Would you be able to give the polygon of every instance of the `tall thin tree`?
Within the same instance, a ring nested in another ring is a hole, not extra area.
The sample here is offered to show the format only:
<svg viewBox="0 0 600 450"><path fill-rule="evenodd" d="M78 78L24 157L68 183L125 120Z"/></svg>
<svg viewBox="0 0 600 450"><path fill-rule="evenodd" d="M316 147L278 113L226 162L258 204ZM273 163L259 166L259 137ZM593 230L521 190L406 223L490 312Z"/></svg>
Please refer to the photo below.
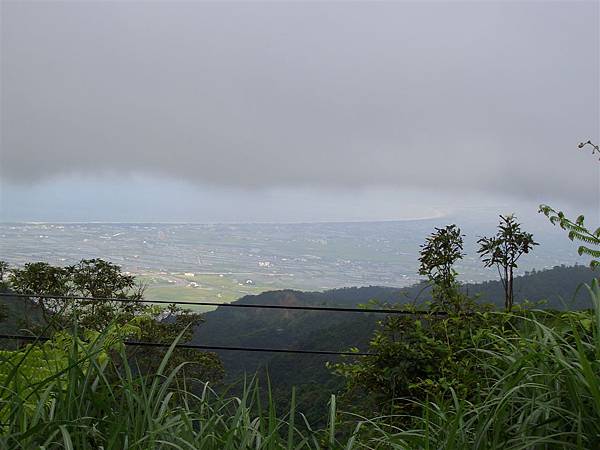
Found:
<svg viewBox="0 0 600 450"><path fill-rule="evenodd" d="M489 267L496 266L503 285L505 298L505 307L508 312L512 309L514 302L514 270L518 267L517 262L522 255L530 252L538 243L534 241L532 234L521 230L521 226L516 220L515 215L510 215L504 216L500 215L500 219L497 235L489 237L483 237L478 240L480 247L478 251L485 267Z"/></svg>
<svg viewBox="0 0 600 450"><path fill-rule="evenodd" d="M464 256L463 251L463 236L459 227L454 224L441 228L435 228L434 232L426 238L426 242L421 247L419 262L420 262L419 274L427 276L434 285L434 299L442 309L446 309L453 304L456 308L458 304L458 289L456 279L457 272L454 269L454 264Z"/></svg>

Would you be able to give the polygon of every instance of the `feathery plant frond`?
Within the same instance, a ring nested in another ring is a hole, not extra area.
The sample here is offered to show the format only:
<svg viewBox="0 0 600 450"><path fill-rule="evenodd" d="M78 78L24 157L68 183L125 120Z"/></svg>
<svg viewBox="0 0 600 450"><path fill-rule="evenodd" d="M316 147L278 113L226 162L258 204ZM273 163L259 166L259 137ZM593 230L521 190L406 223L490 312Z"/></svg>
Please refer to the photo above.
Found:
<svg viewBox="0 0 600 450"><path fill-rule="evenodd" d="M579 149L583 149L585 146L590 145L592 148L592 154L599 153L600 153L600 147L597 145L591 142L591 140L586 141L588 142L581 142L578 146Z"/></svg>
<svg viewBox="0 0 600 450"><path fill-rule="evenodd" d="M600 266L600 227L592 232L585 226L583 214L574 221L566 217L562 211L557 211L547 205L540 205L539 212L544 214L554 226L558 225L563 229L567 231L569 240L585 243L579 247L578 252L580 256L585 255L593 257L589 267L594 268Z"/></svg>
<svg viewBox="0 0 600 450"><path fill-rule="evenodd" d="M600 266L600 227L593 232L584 225L584 216L580 215L574 220L569 219L562 211L558 211L547 205L541 204L538 212L544 214L554 226L558 225L564 230L568 232L568 238L572 241L577 241L586 244L579 246L578 251L580 256L584 255L593 257L589 266L593 269ZM586 142L582 142L578 145L578 149L582 149L589 145L592 147L592 155L600 152L600 147L589 140Z"/></svg>

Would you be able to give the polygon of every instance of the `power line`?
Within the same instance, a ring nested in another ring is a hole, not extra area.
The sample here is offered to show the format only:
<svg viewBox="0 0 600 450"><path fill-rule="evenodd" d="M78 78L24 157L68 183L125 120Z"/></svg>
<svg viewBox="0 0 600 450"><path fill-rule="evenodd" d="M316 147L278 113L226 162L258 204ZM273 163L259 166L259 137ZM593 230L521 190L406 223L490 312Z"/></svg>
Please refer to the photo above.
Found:
<svg viewBox="0 0 600 450"><path fill-rule="evenodd" d="M272 305L260 304L222 303L174 301L166 300L134 300L121 298L103 297L70 296L58 295L47 295L25 294L0 293L0 297L34 298L45 299L68 300L76 301L81 300L109 301L114 302L122 302L127 303L132 302L161 304L190 305L221 307L246 308L276 309L293 310L317 311L340 312L371 313L405 315L419 315L417 316L429 315L446 316L447 313L440 311L432 311L422 310L410 311L386 308L382 309L364 308L332 307Z"/></svg>
<svg viewBox="0 0 600 450"><path fill-rule="evenodd" d="M133 300L124 298L104 297L70 296L60 295L7 293L0 293L0 297L51 299L69 301L99 301L128 303L132 302L175 305L193 305L219 307L252 308L283 310L292 310L336 312L370 313L404 315L426 315L447 316L446 312L422 311L408 311L386 308L382 309L364 308L330 307L306 306L293 306L258 304L225 303L195 302L160 300ZM204 350L213 350L280 353L347 356L372 356L374 353L294 349L287 349L256 347L216 346L189 344L175 344L176 348ZM47 341L49 337L39 337L24 335L0 334L0 339L13 339ZM170 344L140 341L125 341L124 344L131 346L138 346L168 348Z"/></svg>
<svg viewBox="0 0 600 450"><path fill-rule="evenodd" d="M373 353L357 352L346 352L317 350L285 349L254 347L241 347L219 346L211 346L191 344L176 344L175 348L207 350L243 351L244 352L266 352L277 353L300 354L329 355L356 356L373 356ZM47 337L39 337L27 335L22 335L0 334L0 339L26 340L41 341L47 341L52 338ZM140 341L124 341L124 345L135 346L152 347L169 348L171 344Z"/></svg>

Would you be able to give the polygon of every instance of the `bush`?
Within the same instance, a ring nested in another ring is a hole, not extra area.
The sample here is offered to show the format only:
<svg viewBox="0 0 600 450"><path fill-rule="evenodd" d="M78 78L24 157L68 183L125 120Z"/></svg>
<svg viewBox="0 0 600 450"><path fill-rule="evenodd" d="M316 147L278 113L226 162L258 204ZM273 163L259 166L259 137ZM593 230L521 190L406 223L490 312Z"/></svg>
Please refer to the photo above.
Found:
<svg viewBox="0 0 600 450"><path fill-rule="evenodd" d="M510 324L514 332L507 334L497 326L490 328L485 339L473 339L473 348L468 351L474 365L478 366L479 388L478 395L464 396L451 386L444 392L432 395L426 400L414 401L419 413L411 416L410 426L398 426L394 416L390 416L367 421L370 438L393 448L432 448L455 449L479 448L494 449L543 449L572 448L585 449L600 448L600 287L595 280L590 290L594 308L590 311L559 313L534 311L519 314L503 325Z"/></svg>
<svg viewBox="0 0 600 450"><path fill-rule="evenodd" d="M479 305L462 295L457 309L450 310L447 315L439 315L437 309L423 316L415 316L415 305L401 305L399 311L406 311L408 315L391 315L380 321L369 345L369 351L374 355L331 366L336 373L346 378L347 389L344 395L344 402L375 414L409 415L416 413L416 402L452 389L463 397L472 398L479 390L479 369L471 354L467 351L473 344L473 340L483 340L493 326L503 327L506 316L491 313L488 306Z"/></svg>

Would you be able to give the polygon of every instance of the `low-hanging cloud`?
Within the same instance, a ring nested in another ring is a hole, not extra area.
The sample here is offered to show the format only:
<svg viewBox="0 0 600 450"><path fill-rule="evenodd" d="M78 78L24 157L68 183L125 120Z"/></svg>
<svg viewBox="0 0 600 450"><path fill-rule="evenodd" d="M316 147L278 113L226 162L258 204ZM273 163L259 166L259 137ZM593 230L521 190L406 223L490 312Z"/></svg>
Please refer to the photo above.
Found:
<svg viewBox="0 0 600 450"><path fill-rule="evenodd" d="M0 176L9 183L30 183L64 175L140 172L211 185L263 188L293 186L354 187L380 185L501 191L534 198L542 192L588 203L598 198L598 165L592 156L576 150L577 142L600 137L599 8L598 2L414 3L227 3L6 2L2 3L1 131Z"/></svg>

